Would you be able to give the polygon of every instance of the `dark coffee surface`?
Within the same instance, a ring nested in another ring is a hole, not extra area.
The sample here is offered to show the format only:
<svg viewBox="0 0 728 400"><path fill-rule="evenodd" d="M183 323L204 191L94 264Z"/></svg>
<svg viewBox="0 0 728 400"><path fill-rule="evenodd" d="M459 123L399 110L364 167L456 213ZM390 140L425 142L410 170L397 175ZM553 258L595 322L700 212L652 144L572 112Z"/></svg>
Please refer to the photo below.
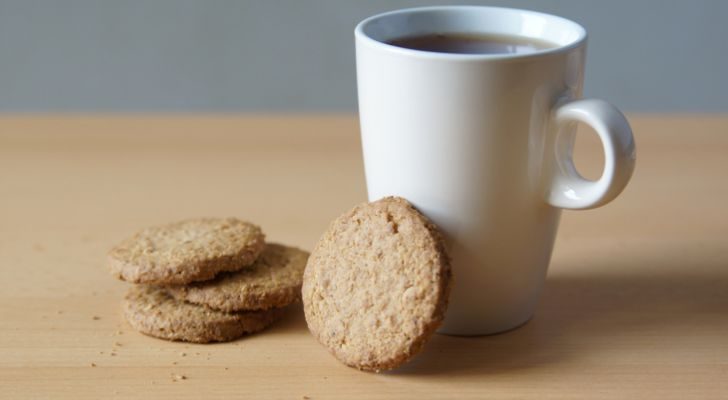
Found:
<svg viewBox="0 0 728 400"><path fill-rule="evenodd" d="M400 47L417 50L434 52L464 54L521 54L556 47L555 44L542 40L518 36L486 34L452 33L445 34L432 34L399 38L387 41L388 44Z"/></svg>

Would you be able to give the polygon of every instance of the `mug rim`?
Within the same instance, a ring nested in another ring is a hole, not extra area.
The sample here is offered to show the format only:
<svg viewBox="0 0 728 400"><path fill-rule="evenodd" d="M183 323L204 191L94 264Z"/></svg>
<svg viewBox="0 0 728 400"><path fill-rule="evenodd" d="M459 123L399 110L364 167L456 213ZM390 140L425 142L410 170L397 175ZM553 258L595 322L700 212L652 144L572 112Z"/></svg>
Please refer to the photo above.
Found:
<svg viewBox="0 0 728 400"><path fill-rule="evenodd" d="M355 28L355 38L359 42L390 53L429 59L462 60L479 60L483 61L494 60L520 60L564 53L579 47L585 43L588 37L586 29L578 23L566 18L551 14L530 10L507 7L481 6L431 6L400 9L385 12L373 15L359 22ZM383 41L375 39L365 32L368 25L380 19L398 15L425 12L464 11L469 10L486 10L496 12L513 12L533 15L559 23L568 25L577 32L577 37L569 43L525 53L478 54L466 53L450 53L411 49L389 44Z"/></svg>

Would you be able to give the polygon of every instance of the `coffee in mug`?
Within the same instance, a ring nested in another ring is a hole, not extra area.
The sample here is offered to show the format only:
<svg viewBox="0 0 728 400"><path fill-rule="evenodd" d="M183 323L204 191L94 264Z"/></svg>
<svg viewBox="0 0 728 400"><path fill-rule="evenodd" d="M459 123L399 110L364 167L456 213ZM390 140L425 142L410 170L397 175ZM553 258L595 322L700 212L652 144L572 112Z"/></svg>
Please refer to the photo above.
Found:
<svg viewBox="0 0 728 400"><path fill-rule="evenodd" d="M415 50L446 53L473 54L524 54L555 47L556 44L535 38L511 35L467 33L435 33L422 35L397 38L387 41L391 45Z"/></svg>

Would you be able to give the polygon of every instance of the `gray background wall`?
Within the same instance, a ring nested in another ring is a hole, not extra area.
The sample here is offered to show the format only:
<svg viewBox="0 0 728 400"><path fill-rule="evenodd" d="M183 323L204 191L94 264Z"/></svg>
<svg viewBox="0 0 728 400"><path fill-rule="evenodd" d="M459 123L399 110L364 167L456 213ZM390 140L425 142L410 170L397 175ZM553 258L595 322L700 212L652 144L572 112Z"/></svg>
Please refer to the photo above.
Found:
<svg viewBox="0 0 728 400"><path fill-rule="evenodd" d="M61 111L348 111L356 110L353 29L356 22L371 14L398 8L438 4L488 4L533 9L562 15L582 23L591 34L585 95L608 99L630 112L728 112L728 0L662 1L658 0L606 1L562 0L417 1L291 0L205 0L0 0L0 112Z"/></svg>

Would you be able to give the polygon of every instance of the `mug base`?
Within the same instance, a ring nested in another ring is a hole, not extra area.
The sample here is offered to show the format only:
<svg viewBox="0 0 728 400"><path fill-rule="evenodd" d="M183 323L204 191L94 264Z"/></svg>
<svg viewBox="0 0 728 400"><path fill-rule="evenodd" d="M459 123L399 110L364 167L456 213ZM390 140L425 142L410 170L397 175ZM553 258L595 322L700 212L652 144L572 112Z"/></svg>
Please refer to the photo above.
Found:
<svg viewBox="0 0 728 400"><path fill-rule="evenodd" d="M534 314L530 314L524 319L520 320L516 323L501 327L493 327L479 328L477 327L465 329L464 327L455 327L444 325L435 332L442 335L455 336L468 337L493 335L506 333L520 328L528 323L532 319Z"/></svg>

